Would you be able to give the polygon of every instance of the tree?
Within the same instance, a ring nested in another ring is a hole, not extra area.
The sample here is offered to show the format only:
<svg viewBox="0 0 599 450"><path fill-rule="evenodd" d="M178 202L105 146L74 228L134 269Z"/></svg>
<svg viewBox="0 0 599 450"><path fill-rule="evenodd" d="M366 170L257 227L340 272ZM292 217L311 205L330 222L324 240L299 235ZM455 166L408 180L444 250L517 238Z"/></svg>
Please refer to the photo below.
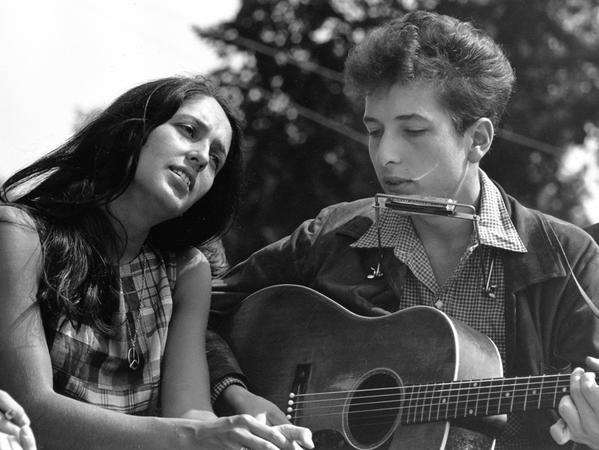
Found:
<svg viewBox="0 0 599 450"><path fill-rule="evenodd" d="M584 123L599 123L599 76L599 9L593 0L345 0L246 0L234 20L210 29L196 29L199 37L210 40L228 63L210 75L235 98L246 117L248 183L238 224L225 239L230 259L234 262L263 245L288 233L301 221L312 216L325 205L371 195L379 189L369 162L361 121L362 105L353 103L343 94L342 69L347 52L372 27L383 21L415 9L433 10L471 21L488 32L502 44L515 68L518 80L516 91L492 150L482 167L511 193L531 206L542 206L545 211L567 219L577 218L581 221L575 186L561 181L556 175L564 149L585 140ZM554 186L552 200L547 202L547 186Z"/></svg>

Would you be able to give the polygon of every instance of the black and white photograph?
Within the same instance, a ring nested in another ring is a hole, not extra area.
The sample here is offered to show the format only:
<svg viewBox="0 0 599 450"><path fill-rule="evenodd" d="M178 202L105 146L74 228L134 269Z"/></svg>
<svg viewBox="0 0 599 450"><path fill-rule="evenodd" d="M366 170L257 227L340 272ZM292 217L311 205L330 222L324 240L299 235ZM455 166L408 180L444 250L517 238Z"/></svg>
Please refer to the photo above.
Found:
<svg viewBox="0 0 599 450"><path fill-rule="evenodd" d="M0 450L302 450L502 450L599 449L599 113L599 3L595 0L198 0L27 0L0 3Z"/></svg>

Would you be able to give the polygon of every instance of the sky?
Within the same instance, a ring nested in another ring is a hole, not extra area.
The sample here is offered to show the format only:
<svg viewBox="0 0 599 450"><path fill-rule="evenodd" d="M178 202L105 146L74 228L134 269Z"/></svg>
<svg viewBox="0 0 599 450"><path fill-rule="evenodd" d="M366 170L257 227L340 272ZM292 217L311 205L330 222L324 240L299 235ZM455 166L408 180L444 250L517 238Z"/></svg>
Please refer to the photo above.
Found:
<svg viewBox="0 0 599 450"><path fill-rule="evenodd" d="M219 60L209 44L198 39L192 30L192 26L208 26L233 18L239 9L239 0L1 0L0 5L0 181L20 168L61 144L72 134L79 112L106 106L127 89L150 79L177 74L206 73L219 66Z"/></svg>

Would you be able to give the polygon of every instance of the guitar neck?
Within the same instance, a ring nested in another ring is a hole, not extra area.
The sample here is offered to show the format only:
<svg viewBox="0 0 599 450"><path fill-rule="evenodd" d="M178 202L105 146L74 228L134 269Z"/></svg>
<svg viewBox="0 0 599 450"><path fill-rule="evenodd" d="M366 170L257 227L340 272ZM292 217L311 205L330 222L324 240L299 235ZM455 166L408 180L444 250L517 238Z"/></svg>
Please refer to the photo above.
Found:
<svg viewBox="0 0 599 450"><path fill-rule="evenodd" d="M570 374L559 374L538 376L457 381L443 383L405 386L402 393L401 420L403 424L410 424L479 416L487 416L503 414L520 411L544 409L555 407L563 396L569 393Z"/></svg>

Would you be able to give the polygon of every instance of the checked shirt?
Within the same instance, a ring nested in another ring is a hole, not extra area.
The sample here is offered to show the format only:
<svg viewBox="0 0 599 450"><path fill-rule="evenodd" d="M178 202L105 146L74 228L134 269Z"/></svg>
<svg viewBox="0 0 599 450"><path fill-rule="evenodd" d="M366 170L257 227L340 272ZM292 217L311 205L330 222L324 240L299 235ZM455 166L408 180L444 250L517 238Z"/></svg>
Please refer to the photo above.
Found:
<svg viewBox="0 0 599 450"><path fill-rule="evenodd" d="M145 244L136 258L119 267L122 289L118 310L115 314L113 323L118 325L114 335L107 336L84 324L77 329L67 321L57 328L51 351L55 391L72 398L122 413L142 415L157 415L162 358L166 344L167 332L172 312L172 291L175 285L176 261L174 254L161 255ZM131 370L127 357L131 342L131 336L135 337L136 348L140 355L140 364L136 370Z"/></svg>

